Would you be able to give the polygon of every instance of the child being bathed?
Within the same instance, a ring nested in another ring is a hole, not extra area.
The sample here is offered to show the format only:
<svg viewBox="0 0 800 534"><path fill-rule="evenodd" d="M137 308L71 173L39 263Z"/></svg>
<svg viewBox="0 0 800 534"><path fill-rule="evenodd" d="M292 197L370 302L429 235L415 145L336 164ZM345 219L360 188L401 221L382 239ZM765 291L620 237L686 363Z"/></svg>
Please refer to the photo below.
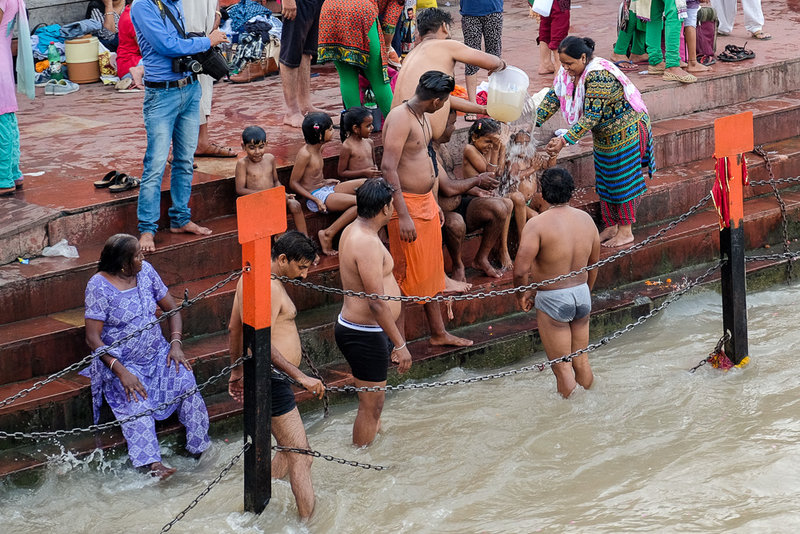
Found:
<svg viewBox="0 0 800 534"><path fill-rule="evenodd" d="M235 170L235 186L237 195L245 195L269 189L280 185L277 175L277 169L274 156L266 151L266 133L260 126L249 126L242 131L242 146L246 153L246 156L238 160ZM307 236L307 227L301 204L295 198L294 194L286 193L286 206L293 219L296 229Z"/></svg>
<svg viewBox="0 0 800 534"><path fill-rule="evenodd" d="M355 190L366 180L359 179L343 182L333 179L325 179L323 175L324 162L321 152L322 146L332 138L333 124L331 118L325 113L313 112L306 115L302 124L302 131L306 144L299 150L290 178L290 188L305 199L308 209L313 212L345 212L328 227L318 232L318 236L323 252L328 255L336 255L333 245L333 239L342 229L355 219L357 215Z"/></svg>

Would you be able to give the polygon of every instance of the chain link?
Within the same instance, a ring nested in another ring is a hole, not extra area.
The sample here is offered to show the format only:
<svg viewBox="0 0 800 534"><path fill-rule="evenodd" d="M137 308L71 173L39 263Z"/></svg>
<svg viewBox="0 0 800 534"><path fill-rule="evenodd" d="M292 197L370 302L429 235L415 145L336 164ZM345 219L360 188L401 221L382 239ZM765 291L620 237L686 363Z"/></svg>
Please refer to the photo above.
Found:
<svg viewBox="0 0 800 534"><path fill-rule="evenodd" d="M721 353L723 349L724 345L730 338L730 334L726 331L717 343L713 352L710 353L709 356L702 360L695 366L688 371L693 374L697 369L705 365L713 360L714 356Z"/></svg>
<svg viewBox="0 0 800 534"><path fill-rule="evenodd" d="M178 313L183 309L190 307L196 302L206 297L221 287L241 276L244 270L233 271L229 276L190 299L186 296L180 305L164 313L159 317L151 321L142 327L109 345L104 347L96 353L89 354L77 362L70 365L64 369L42 380L35 383L30 387L22 390L11 396L0 401L0 409L56 380L72 371L76 371L89 363L95 357L99 357L127 341Z"/></svg>
<svg viewBox="0 0 800 534"><path fill-rule="evenodd" d="M183 519L186 514L198 504L200 500L208 494L214 486L218 484L227 474L231 469L241 458L246 451L251 447L251 443L247 442L239 453L235 455L221 471L217 477L185 508L171 521L163 526L160 532L162 533L167 532L178 522Z"/></svg>
<svg viewBox="0 0 800 534"><path fill-rule="evenodd" d="M779 184L800 183L800 176L796 177L790 177L777 179L763 180L750 181L749 184L751 186L755 186L770 185L774 184L779 185Z"/></svg>
<svg viewBox="0 0 800 534"><path fill-rule="evenodd" d="M425 302L462 301L509 295L538 288L576 276L611 263L646 246L683 222L705 205L711 198L710 192L685 213L657 232L636 244L596 263L557 277L539 282L535 282L527 285L500 290L454 295L420 296L393 296L334 288L284 276L272 275L273 279L321 292L365 299L375 300L409 302Z"/></svg>
<svg viewBox="0 0 800 534"><path fill-rule="evenodd" d="M753 152L763 158L769 174L769 178L770 186L779 205L782 219L782 225L783 247L784 252L789 252L789 248L788 221L785 203L775 183L775 179L771 161L768 154L762 144L754 147ZM791 259L786 263L786 270L787 282L792 279L793 269L793 263Z"/></svg>
<svg viewBox="0 0 800 534"><path fill-rule="evenodd" d="M540 363L491 374L439 382L403 384L394 385L357 387L353 386L330 386L326 385L326 389L332 392L350 393L367 392L380 392L427 389L485 381L524 373L535 370L540 372L547 368L558 363L568 362L580 355L597 349L635 328L657 314L684 295L687 291L701 283L726 262L724 260L720 260L694 280L672 293L658 306L652 309L648 314L641 316L634 322L608 336L603 337L597 342L567 355Z"/></svg>
<svg viewBox="0 0 800 534"><path fill-rule="evenodd" d="M370 469L380 471L386 470L390 467L375 464L363 463L351 460L335 457L331 455L320 453L319 451L303 448L288 447L276 445L271 448L278 452L284 452L301 454L323 459L329 461L344 465L366 469Z"/></svg>
<svg viewBox="0 0 800 534"><path fill-rule="evenodd" d="M164 402L153 408L151 408L125 418L100 424L94 424L87 427L80 427L67 430L59 430L48 432L7 432L0 430L0 439L43 439L55 437L59 438L86 432L95 432L109 429L137 419L142 417L149 416L167 407L180 402L186 398L196 393L201 391L227 374L234 368L242 364L243 361L252 357L248 355L239 358L232 364L228 365L217 374L212 376L205 382L190 389L167 402Z"/></svg>

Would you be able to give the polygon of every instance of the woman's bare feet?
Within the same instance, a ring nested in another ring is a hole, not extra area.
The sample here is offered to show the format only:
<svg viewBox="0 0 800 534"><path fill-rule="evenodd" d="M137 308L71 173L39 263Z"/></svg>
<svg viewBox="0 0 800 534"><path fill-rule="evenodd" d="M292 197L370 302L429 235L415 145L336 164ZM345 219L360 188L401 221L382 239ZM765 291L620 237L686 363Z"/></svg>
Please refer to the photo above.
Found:
<svg viewBox="0 0 800 534"><path fill-rule="evenodd" d="M209 235L213 232L208 228L200 226L195 223L191 221L186 224L180 227L174 228L170 228L170 232L175 233L188 233L198 235Z"/></svg>
<svg viewBox="0 0 800 534"><path fill-rule="evenodd" d="M334 256L338 255L338 251L333 248L333 239L326 234L325 230L320 230L318 233L318 237L322 250L325 255Z"/></svg>
<svg viewBox="0 0 800 534"><path fill-rule="evenodd" d="M611 248L624 246L633 243L634 238L631 225L623 225L618 227L618 230L613 237L603 242L602 241L602 246Z"/></svg>
<svg viewBox="0 0 800 534"><path fill-rule="evenodd" d="M605 228L599 235L601 243L606 241L614 237L618 232L618 225L613 225L615 226L610 226Z"/></svg>
<svg viewBox="0 0 800 534"><path fill-rule="evenodd" d="M474 341L454 336L447 331L442 334L431 336L429 341L431 345L438 346L452 346L465 347L473 345Z"/></svg>
<svg viewBox="0 0 800 534"><path fill-rule="evenodd" d="M142 253L151 253L155 251L154 234L149 232L145 232L140 235L139 243Z"/></svg>
<svg viewBox="0 0 800 534"><path fill-rule="evenodd" d="M445 293L463 293L468 291L472 288L472 284L465 281L454 280L446 275L445 286Z"/></svg>
<svg viewBox="0 0 800 534"><path fill-rule="evenodd" d="M690 61L688 65L685 70L690 73L695 73L699 72L700 73L707 72L713 69L709 67L701 64L696 61Z"/></svg>
<svg viewBox="0 0 800 534"><path fill-rule="evenodd" d="M160 462L155 462L149 465L150 469L148 474L153 477L159 478L160 480L164 480L174 474L177 470L174 468L169 468L165 466Z"/></svg>
<svg viewBox="0 0 800 534"><path fill-rule="evenodd" d="M489 277L498 278L502 277L502 273L495 269L491 264L487 258L482 258L480 259L476 257L473 261L473 266L474 268L483 272Z"/></svg>

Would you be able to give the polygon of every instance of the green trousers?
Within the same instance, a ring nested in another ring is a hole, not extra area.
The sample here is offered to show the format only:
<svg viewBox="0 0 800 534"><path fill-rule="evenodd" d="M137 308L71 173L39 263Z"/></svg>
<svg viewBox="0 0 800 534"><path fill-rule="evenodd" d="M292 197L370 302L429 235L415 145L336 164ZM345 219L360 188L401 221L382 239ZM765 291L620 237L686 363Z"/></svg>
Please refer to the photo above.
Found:
<svg viewBox="0 0 800 534"><path fill-rule="evenodd" d="M675 0L652 0L650 19L646 26L646 46L650 65L656 65L664 61L666 68L680 67L680 36L682 29L682 23L678 16ZM665 37L665 43L666 57L662 56L662 30Z"/></svg>
<svg viewBox="0 0 800 534"><path fill-rule="evenodd" d="M631 13L631 17L625 29L620 31L614 49L615 54L627 56L628 54L629 47L632 55L642 55L646 53L646 44L645 39L646 23L636 17L635 13Z"/></svg>
<svg viewBox="0 0 800 534"><path fill-rule="evenodd" d="M393 94L389 83L384 83L383 70L381 59L381 44L378 32L377 20L371 28L369 32L370 53L367 68L363 71L365 76L370 83L378 106L385 117L391 109ZM361 69L351 64L340 61L334 61L334 65L338 73L340 82L340 89L345 109L360 106L361 101L358 77Z"/></svg>

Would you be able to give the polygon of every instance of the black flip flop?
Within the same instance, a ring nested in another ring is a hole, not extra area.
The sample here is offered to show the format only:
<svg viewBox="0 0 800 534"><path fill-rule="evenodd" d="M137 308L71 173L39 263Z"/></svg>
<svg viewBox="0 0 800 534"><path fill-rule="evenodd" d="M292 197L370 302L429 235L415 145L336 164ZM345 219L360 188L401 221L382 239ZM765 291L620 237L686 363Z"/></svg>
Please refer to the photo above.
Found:
<svg viewBox="0 0 800 534"><path fill-rule="evenodd" d="M130 176L123 173L119 175L119 182L116 184L109 187L109 191L113 193L117 193L127 191L134 188L139 187L140 183L140 179Z"/></svg>
<svg viewBox="0 0 800 534"><path fill-rule="evenodd" d="M116 170L112 170L105 175L102 180L96 181L94 183L94 187L99 188L104 188L108 187L117 183L118 177L120 174Z"/></svg>

